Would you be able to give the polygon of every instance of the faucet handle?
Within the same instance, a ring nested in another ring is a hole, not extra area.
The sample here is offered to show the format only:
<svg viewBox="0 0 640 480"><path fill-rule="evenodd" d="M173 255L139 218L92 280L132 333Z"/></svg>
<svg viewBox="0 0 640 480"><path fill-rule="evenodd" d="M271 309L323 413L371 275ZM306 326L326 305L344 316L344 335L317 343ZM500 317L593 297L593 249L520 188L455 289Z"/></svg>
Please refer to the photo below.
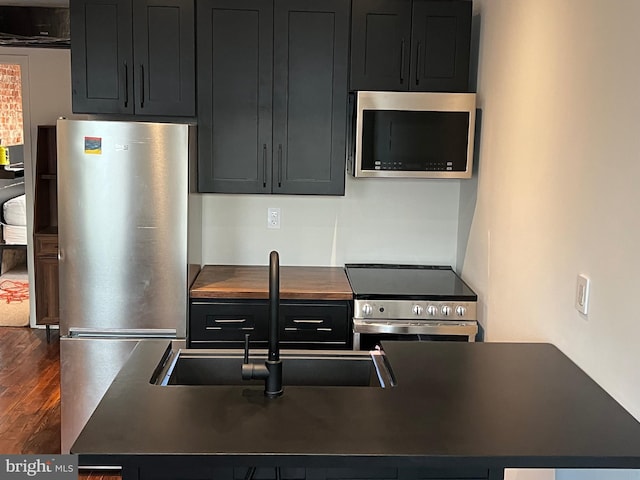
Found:
<svg viewBox="0 0 640 480"><path fill-rule="evenodd" d="M243 362L241 370L243 380L251 380L253 377L254 365L249 362L249 344L250 334L245 334L244 351L244 355Z"/></svg>
<svg viewBox="0 0 640 480"><path fill-rule="evenodd" d="M241 368L242 380L262 379L266 379L269 375L269 371L265 365L257 365L249 361L249 342L250 334L245 334L244 354L243 363Z"/></svg>
<svg viewBox="0 0 640 480"><path fill-rule="evenodd" d="M245 334L244 348L244 356L243 363L248 365L249 361L249 354L250 334L246 333L248 334Z"/></svg>

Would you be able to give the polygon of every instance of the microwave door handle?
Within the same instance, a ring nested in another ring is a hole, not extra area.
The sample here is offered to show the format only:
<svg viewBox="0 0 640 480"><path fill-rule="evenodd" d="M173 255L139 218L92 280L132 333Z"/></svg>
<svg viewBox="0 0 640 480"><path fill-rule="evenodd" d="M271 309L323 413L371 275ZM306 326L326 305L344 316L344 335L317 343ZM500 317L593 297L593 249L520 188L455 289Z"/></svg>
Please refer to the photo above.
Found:
<svg viewBox="0 0 640 480"><path fill-rule="evenodd" d="M403 84L404 80L405 60L405 41L404 37L401 41L400 58L400 84Z"/></svg>

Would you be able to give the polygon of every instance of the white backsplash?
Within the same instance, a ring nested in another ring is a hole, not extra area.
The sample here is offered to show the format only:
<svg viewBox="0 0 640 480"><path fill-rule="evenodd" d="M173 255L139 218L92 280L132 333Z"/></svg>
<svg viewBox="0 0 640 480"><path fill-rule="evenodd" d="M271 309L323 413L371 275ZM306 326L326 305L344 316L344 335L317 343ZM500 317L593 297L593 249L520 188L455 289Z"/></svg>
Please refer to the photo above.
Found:
<svg viewBox="0 0 640 480"><path fill-rule="evenodd" d="M205 194L203 200L203 264L267 264L269 250L279 250L282 265L340 265L351 262L387 262L456 265L460 180L372 179L356 179L347 176L345 197L307 196ZM267 210L272 207L281 209L281 229L267 229Z"/></svg>

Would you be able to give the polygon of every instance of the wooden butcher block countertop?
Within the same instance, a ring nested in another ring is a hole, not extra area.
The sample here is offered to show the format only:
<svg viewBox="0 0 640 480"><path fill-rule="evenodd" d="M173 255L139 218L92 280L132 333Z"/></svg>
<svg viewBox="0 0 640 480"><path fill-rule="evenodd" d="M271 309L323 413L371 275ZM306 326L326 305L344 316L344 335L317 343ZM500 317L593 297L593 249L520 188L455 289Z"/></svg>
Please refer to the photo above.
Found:
<svg viewBox="0 0 640 480"><path fill-rule="evenodd" d="M259 266L208 265L203 268L193 284L190 293L191 298L204 299L268 299L269 266ZM343 267L327 267L283 266L280 270L280 299L346 300L351 300L353 296L351 288Z"/></svg>

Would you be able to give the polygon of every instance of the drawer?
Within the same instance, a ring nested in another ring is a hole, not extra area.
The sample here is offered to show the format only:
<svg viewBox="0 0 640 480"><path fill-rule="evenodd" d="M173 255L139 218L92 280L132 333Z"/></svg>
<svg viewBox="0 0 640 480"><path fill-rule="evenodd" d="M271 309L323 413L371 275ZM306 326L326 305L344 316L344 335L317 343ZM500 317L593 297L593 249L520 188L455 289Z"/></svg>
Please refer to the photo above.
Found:
<svg viewBox="0 0 640 480"><path fill-rule="evenodd" d="M242 345L246 334L250 334L251 347L266 346L268 331L268 302L243 303L237 302L204 302L192 301L190 309L190 330L189 335L192 342L210 341L232 343L232 347L236 348Z"/></svg>
<svg viewBox="0 0 640 480"><path fill-rule="evenodd" d="M290 344L301 345L304 349L304 344L322 344L329 348L342 348L350 344L352 335L350 330L350 310L348 302L309 302L299 303L283 302L280 307L281 327L281 345L285 348Z"/></svg>
<svg viewBox="0 0 640 480"><path fill-rule="evenodd" d="M57 235L35 235L35 252L37 256L58 256L58 239Z"/></svg>

